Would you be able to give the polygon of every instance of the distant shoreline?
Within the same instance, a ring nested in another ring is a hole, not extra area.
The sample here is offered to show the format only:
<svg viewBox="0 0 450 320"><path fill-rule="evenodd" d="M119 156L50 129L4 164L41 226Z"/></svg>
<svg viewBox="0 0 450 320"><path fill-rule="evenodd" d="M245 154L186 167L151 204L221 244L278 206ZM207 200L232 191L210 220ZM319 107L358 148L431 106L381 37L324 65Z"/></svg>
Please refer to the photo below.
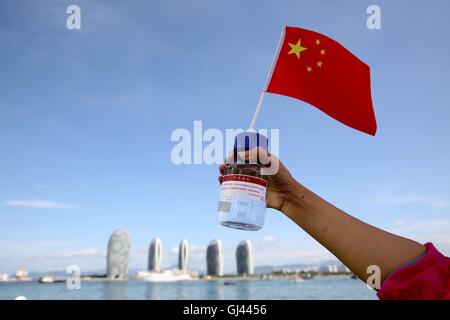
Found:
<svg viewBox="0 0 450 320"><path fill-rule="evenodd" d="M267 280L278 280L282 279L291 280L303 280L307 281L319 277L346 276L353 278L353 274L348 272L339 272L335 273L325 272L320 272L294 273L284 274L277 272L268 273L246 276L240 276L231 274L220 276L196 275L192 275L190 279L186 280L168 281L171 282L178 282L182 281L186 282L191 281L223 281L227 282L242 281ZM23 279L13 278L0 281L0 284L5 283L17 283L36 282L44 284L59 283L65 282L70 278L67 276L56 276L49 274L41 277L28 277ZM111 278L104 275L85 275L80 277L80 281L99 282L109 282L136 281L162 283L166 281L147 281L144 279L134 275L126 277Z"/></svg>

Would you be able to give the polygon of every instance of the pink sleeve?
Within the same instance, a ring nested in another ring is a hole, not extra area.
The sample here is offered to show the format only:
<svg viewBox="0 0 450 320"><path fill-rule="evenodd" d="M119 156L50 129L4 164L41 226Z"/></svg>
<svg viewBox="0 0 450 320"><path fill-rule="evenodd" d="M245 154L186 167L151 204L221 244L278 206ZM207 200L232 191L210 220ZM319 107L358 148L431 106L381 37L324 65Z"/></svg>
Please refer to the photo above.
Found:
<svg viewBox="0 0 450 320"><path fill-rule="evenodd" d="M426 243L427 252L393 272L383 283L377 294L380 299L450 299L450 258L444 256L430 243Z"/></svg>

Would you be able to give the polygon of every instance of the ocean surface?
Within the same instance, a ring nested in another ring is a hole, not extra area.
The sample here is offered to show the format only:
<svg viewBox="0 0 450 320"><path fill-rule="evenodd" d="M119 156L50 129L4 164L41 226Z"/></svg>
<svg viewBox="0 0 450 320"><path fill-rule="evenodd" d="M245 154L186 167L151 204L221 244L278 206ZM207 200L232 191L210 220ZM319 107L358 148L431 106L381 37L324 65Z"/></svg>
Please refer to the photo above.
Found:
<svg viewBox="0 0 450 320"><path fill-rule="evenodd" d="M327 277L319 277L299 283L288 279L260 280L234 281L230 283L223 280L211 281L194 281L163 283L153 283L136 280L124 281L81 281L81 289L68 289L65 283L42 284L35 282L20 282L0 283L0 300L14 299L18 296L24 296L28 299L81 299L85 300L96 299L195 299L239 299L243 300L254 299L365 299L376 299L376 293L359 280L351 279L347 276L329 276Z"/></svg>

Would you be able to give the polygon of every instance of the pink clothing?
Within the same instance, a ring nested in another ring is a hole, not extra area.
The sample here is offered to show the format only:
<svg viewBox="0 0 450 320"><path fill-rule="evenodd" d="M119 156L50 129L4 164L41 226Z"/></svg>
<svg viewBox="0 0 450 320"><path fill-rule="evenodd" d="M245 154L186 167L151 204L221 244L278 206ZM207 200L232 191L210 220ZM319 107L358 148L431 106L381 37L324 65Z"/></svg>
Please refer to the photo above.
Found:
<svg viewBox="0 0 450 320"><path fill-rule="evenodd" d="M405 300L424 299L450 299L450 258L444 256L430 243L426 243L427 252L393 272L383 283L377 294L380 299L401 299Z"/></svg>

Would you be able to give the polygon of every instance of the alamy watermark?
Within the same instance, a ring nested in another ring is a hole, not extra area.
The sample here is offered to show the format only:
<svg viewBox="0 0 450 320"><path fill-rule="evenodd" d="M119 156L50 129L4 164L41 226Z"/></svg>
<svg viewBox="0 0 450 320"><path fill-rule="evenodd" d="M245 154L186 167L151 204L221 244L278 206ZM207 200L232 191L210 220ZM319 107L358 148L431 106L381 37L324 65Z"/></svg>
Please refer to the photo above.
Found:
<svg viewBox="0 0 450 320"><path fill-rule="evenodd" d="M369 265L366 270L366 273L370 275L369 276L366 281L367 287L370 289L380 289L381 287L381 268L377 265Z"/></svg>
<svg viewBox="0 0 450 320"><path fill-rule="evenodd" d="M377 30L381 29L381 10L379 6L374 4L368 6L366 12L369 16L366 21L366 25L369 30Z"/></svg>
<svg viewBox="0 0 450 320"><path fill-rule="evenodd" d="M194 121L192 131L185 128L178 128L173 131L170 138L172 142L176 142L171 151L171 160L173 164L178 165L223 164L227 156L227 152L233 149L235 140L237 135L246 131L242 129L226 129L225 132L215 128L209 128L204 130L202 121ZM250 152L247 159L249 163L259 163L263 165L262 174L267 175L272 175L278 173L279 163L279 129L259 129L254 131L267 137L269 141L269 147L270 153L260 148L258 153L254 152Z"/></svg>
<svg viewBox="0 0 450 320"><path fill-rule="evenodd" d="M72 30L80 30L81 28L81 8L77 5L69 5L66 9L66 13L70 15L66 18L66 25L67 29Z"/></svg>
<svg viewBox="0 0 450 320"><path fill-rule="evenodd" d="M70 275L66 278L66 285L67 289L72 290L77 290L81 289L81 268L77 265L69 265L66 270L66 273Z"/></svg>

